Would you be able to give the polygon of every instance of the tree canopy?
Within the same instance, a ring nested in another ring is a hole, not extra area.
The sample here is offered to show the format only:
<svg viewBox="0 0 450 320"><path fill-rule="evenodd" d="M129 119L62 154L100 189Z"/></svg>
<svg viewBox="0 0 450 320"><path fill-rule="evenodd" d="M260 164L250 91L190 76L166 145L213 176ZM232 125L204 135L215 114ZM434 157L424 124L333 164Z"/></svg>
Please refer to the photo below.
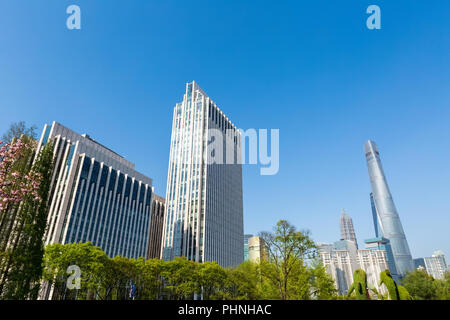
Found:
<svg viewBox="0 0 450 320"><path fill-rule="evenodd" d="M53 299L99 299L112 300L147 299L197 299L214 300L233 299L237 300L260 299L333 299L337 297L333 281L319 260L312 260L310 264L306 258L313 257L314 245L308 235L296 231L285 222L281 221L270 245L276 244L271 249L273 257L277 256L277 260L264 260L259 263L245 262L233 268L223 268L215 262L198 263L179 256L170 262L157 259L131 259L119 256L108 258L104 252L90 243L54 244L47 246L44 257L44 279L48 291L53 289ZM67 271L70 265L77 265L81 269L80 288L71 290L67 285L71 273ZM286 276L285 268L289 269Z"/></svg>
<svg viewBox="0 0 450 320"><path fill-rule="evenodd" d="M415 300L450 300L450 272L446 272L444 279L435 279L431 276L427 274L424 270L415 270L414 272L410 272L402 279L401 283L408 291Z"/></svg>
<svg viewBox="0 0 450 320"><path fill-rule="evenodd" d="M261 275L275 287L277 291L276 297L282 300L308 298L311 296L310 279L306 263L316 257L317 248L309 235L308 231L297 231L296 228L284 220L280 220L275 227L273 232L263 232L259 235L265 242L268 254L268 259L261 261L260 265Z"/></svg>
<svg viewBox="0 0 450 320"><path fill-rule="evenodd" d="M18 122L12 123L7 131L2 135L1 139L4 143L8 143L12 142L13 138L19 138L23 135L25 135L35 140L36 140L37 136L36 132L37 128L35 125L28 127L24 121L20 121Z"/></svg>

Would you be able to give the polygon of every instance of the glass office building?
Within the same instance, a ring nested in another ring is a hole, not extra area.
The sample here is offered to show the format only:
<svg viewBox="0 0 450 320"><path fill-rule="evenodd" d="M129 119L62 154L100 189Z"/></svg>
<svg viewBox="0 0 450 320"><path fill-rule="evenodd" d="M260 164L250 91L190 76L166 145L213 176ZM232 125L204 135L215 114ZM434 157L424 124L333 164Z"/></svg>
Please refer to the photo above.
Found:
<svg viewBox="0 0 450 320"><path fill-rule="evenodd" d="M250 234L246 234L245 236L244 234L244 261L249 261L249 239L253 237L254 236Z"/></svg>
<svg viewBox="0 0 450 320"><path fill-rule="evenodd" d="M64 244L89 241L100 247L111 257L118 255L132 258L145 257L147 248L153 189L151 179L134 170L134 164L86 135L81 135L54 121L52 125L45 125L38 147L40 148L51 140L54 146L54 164L53 175L50 188L50 201L47 230L44 238L45 244L58 243Z"/></svg>
<svg viewBox="0 0 450 320"><path fill-rule="evenodd" d="M392 250L396 268L399 275L403 276L406 271L414 271L414 266L408 243L398 214L384 174L377 145L372 141L367 141L364 145L365 154L368 168L372 192L371 199L376 237L383 237L389 240Z"/></svg>
<svg viewBox="0 0 450 320"><path fill-rule="evenodd" d="M446 264L444 253L440 250L438 250L433 253L432 257L428 257L424 258L425 269L429 275L433 276L433 278L438 279L443 279L445 278L445 274L447 270L447 262Z"/></svg>
<svg viewBox="0 0 450 320"><path fill-rule="evenodd" d="M413 259L413 261L415 269L420 269L425 270L425 263L424 258L415 258L417 259Z"/></svg>
<svg viewBox="0 0 450 320"><path fill-rule="evenodd" d="M187 83L183 101L176 104L174 109L166 197L166 207L167 213L165 217L163 240L162 258L168 261L178 256L184 256L191 260L199 262L214 261L225 267L239 265L244 259L242 179L241 150L240 132L229 119L195 82ZM221 146L211 151L210 147L213 143ZM221 153L223 162L218 161ZM230 164L229 159L233 160Z"/></svg>
<svg viewBox="0 0 450 320"><path fill-rule="evenodd" d="M393 278L396 280L398 279L398 273L396 267L395 261L390 242L388 239L381 237L378 237L364 240L366 249L375 250L384 250L386 253L386 258L388 267Z"/></svg>
<svg viewBox="0 0 450 320"><path fill-rule="evenodd" d="M149 234L147 254L147 259L160 258L162 241L162 234L164 221L165 209L165 199L155 194L154 193L152 203L150 229Z"/></svg>

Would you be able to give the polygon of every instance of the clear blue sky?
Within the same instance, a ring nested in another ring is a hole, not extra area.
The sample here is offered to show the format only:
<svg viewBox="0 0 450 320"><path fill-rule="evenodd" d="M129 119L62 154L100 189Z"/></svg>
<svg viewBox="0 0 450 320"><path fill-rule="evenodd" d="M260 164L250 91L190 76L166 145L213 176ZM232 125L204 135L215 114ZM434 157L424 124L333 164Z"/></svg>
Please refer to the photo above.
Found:
<svg viewBox="0 0 450 320"><path fill-rule="evenodd" d="M0 133L5 131L11 122L22 120L40 127L55 120L79 132L88 134L134 162L138 170L153 178L156 192L164 196L167 175L172 109L182 99L186 82L195 80L233 121L240 128L280 128L280 172L274 176L259 176L259 167L245 166L244 171L244 213L246 234L269 230L281 218L287 219L301 229L310 229L315 240L330 242L339 239L339 218L342 207L353 217L359 242L374 235L369 199L370 187L362 144L370 138L378 143L387 177L414 257L430 256L434 250L441 249L450 257L450 1L382 1L376 0L330 1L246 1L216 0L190 1L2 0L0 4ZM66 7L71 4L80 5L82 12L82 30L72 32L66 28ZM365 27L366 9L371 4L380 5L382 14L382 30L371 31Z"/></svg>

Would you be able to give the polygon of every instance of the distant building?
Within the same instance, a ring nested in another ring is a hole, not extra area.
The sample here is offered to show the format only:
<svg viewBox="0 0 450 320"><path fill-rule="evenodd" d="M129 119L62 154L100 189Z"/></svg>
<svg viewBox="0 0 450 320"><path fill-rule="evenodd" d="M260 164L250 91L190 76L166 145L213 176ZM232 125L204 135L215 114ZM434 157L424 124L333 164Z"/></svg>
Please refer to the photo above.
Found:
<svg viewBox="0 0 450 320"><path fill-rule="evenodd" d="M147 255L147 259L160 258L161 254L162 242L162 234L164 221L165 207L165 199L155 194L152 201L151 219L149 231L149 235Z"/></svg>
<svg viewBox="0 0 450 320"><path fill-rule="evenodd" d="M360 268L366 272L368 284L370 284L382 293L386 293L386 287L379 287L380 273L388 269L388 263L386 254L386 250L377 250L367 249L361 250L361 248L358 252L358 258L357 260Z"/></svg>
<svg viewBox="0 0 450 320"><path fill-rule="evenodd" d="M352 258L349 252L344 250L332 250L330 251L324 251L320 252L321 259L323 264L326 268L331 277L335 280L335 286L341 296L347 293L353 281L353 274L354 268L352 265Z"/></svg>
<svg viewBox="0 0 450 320"><path fill-rule="evenodd" d="M267 252L266 245L264 239L261 238L257 236L255 236L248 239L248 261L255 262L259 262L263 260L267 260Z"/></svg>
<svg viewBox="0 0 450 320"><path fill-rule="evenodd" d="M415 258L417 259L413 259L413 264L414 262L415 269L419 269L426 270L425 265L425 263L424 258Z"/></svg>
<svg viewBox="0 0 450 320"><path fill-rule="evenodd" d="M392 276L395 280L399 280L394 258L390 242L388 239L381 237L376 237L378 238L373 238L365 240L365 245L366 249L375 250L383 250L386 252L386 256L388 265L388 269L389 269Z"/></svg>
<svg viewBox="0 0 450 320"><path fill-rule="evenodd" d="M323 244L319 245L319 252L323 265L326 267L327 271L335 281L335 284L339 294L343 295L347 293L349 288L353 282L353 274L356 269L361 268L366 272L369 284L383 294L386 289L378 286L380 272L388 269L386 253L384 250L369 249L357 250L355 242L348 240L342 240L336 242L331 246L327 244Z"/></svg>
<svg viewBox="0 0 450 320"><path fill-rule="evenodd" d="M344 240L349 240L355 242L357 249L358 247L354 227L352 219L349 215L347 215L344 209L343 209L340 221L341 239Z"/></svg>
<svg viewBox="0 0 450 320"><path fill-rule="evenodd" d="M254 236L251 234L245 234L244 237L244 261L248 261L249 259L249 239Z"/></svg>
<svg viewBox="0 0 450 320"><path fill-rule="evenodd" d="M443 279L446 271L447 269L447 265L445 259L444 253L443 252L439 250L440 251L435 251L432 257L428 257L424 258L425 266L425 268L428 274L432 276L436 279Z"/></svg>
<svg viewBox="0 0 450 320"><path fill-rule="evenodd" d="M334 245L332 243L316 242L316 247L317 245L318 249L319 252L324 251L328 251L332 250Z"/></svg>
<svg viewBox="0 0 450 320"><path fill-rule="evenodd" d="M351 240L341 240L333 243L333 249L336 250L345 250L349 251L356 256L357 247L355 242Z"/></svg>
<svg viewBox="0 0 450 320"><path fill-rule="evenodd" d="M346 294L353 281L353 272L358 268L357 259L357 251L356 244L352 241L346 240L342 240L331 244L322 244L319 248L319 252L323 265L326 267L327 271L335 281L336 287L340 295Z"/></svg>

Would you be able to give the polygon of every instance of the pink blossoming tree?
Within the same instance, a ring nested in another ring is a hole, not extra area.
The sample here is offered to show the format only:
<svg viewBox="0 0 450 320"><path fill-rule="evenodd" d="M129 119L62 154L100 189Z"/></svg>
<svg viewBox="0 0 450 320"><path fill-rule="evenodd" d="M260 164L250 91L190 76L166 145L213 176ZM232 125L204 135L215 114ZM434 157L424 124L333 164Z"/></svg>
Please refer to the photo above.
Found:
<svg viewBox="0 0 450 320"><path fill-rule="evenodd" d="M0 143L0 299L37 299L40 279L42 274L43 238L45 231L47 216L47 204L51 174L52 170L53 150L51 143L41 148L35 160L37 141L23 135L20 139L15 139L10 143L4 144Z"/></svg>

